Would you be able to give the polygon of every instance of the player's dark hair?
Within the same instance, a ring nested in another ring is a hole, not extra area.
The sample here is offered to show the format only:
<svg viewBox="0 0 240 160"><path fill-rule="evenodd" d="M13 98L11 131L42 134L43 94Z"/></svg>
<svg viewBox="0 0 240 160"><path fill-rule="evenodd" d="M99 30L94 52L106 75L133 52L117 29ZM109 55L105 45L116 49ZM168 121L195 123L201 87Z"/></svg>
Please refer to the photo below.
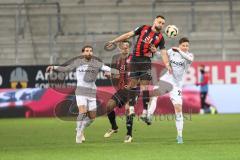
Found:
<svg viewBox="0 0 240 160"><path fill-rule="evenodd" d="M185 42L189 42L188 43L190 42L188 38L184 37L179 40L179 44L181 44Z"/></svg>
<svg viewBox="0 0 240 160"><path fill-rule="evenodd" d="M165 20L165 17L161 15L157 15L155 19L160 18L161 18Z"/></svg>
<svg viewBox="0 0 240 160"><path fill-rule="evenodd" d="M90 45L85 45L84 47L83 45L82 52L84 52L86 48L91 48L92 49L94 48Z"/></svg>

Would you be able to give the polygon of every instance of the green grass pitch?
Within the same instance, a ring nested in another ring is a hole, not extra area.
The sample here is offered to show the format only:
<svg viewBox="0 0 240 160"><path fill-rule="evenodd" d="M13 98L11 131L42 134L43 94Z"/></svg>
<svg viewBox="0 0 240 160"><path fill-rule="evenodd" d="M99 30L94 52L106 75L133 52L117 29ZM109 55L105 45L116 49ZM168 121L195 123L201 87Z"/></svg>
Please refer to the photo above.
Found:
<svg viewBox="0 0 240 160"><path fill-rule="evenodd" d="M62 121L56 118L17 119L0 119L0 160L26 160L30 159L39 160L92 160L142 160L164 159L171 160L238 160L240 159L240 115L234 114L230 115L196 115L192 116L192 120L185 121L184 130L184 144L178 145L175 140L176 135L175 122L171 120L159 120L159 118L150 126L145 125L143 122L139 121L135 117L134 124L134 130L133 132L134 142L130 144L124 144L123 141L126 131L125 126L125 119L118 118L119 132L108 139L103 138L104 133L109 127L107 117L97 118L95 122L86 130L86 137L87 141L83 144L75 144L75 122L70 122Z"/></svg>

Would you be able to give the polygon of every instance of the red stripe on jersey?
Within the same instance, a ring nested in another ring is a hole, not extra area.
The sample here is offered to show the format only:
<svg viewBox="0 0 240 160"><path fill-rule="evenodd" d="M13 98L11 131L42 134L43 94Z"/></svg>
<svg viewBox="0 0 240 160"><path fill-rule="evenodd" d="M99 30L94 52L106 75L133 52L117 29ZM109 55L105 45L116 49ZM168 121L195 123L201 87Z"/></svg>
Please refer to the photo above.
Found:
<svg viewBox="0 0 240 160"><path fill-rule="evenodd" d="M154 44L156 47L158 46L163 37L162 33L161 35L160 33L158 36L158 39L155 39Z"/></svg>
<svg viewBox="0 0 240 160"><path fill-rule="evenodd" d="M141 47L140 47L143 40L144 35L148 33L146 32L150 26L144 26L142 30L139 38L138 39L136 47L136 50L134 54L137 56L140 56L141 51Z"/></svg>
<svg viewBox="0 0 240 160"><path fill-rule="evenodd" d="M155 34L155 32L151 31L147 37L145 38L144 49L143 51L144 55L145 56L152 57L152 54L150 50L150 45L153 39L153 37Z"/></svg>

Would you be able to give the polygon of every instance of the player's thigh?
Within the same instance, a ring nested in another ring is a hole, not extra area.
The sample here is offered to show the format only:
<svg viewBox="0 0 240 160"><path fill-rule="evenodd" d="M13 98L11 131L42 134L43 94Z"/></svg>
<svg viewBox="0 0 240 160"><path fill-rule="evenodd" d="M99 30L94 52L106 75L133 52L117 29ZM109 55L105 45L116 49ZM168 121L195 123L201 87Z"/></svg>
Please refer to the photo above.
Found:
<svg viewBox="0 0 240 160"><path fill-rule="evenodd" d="M115 108L113 107L118 106L120 108L125 105L128 101L128 96L129 92L128 89L124 88L125 89L120 89L112 96L111 100L112 100L114 100L109 103L111 103L113 106L113 101L115 101L114 102L115 105L110 108Z"/></svg>
<svg viewBox="0 0 240 160"><path fill-rule="evenodd" d="M170 93L170 99L173 105L176 106L182 106L182 89L178 87L173 87L173 89Z"/></svg>
<svg viewBox="0 0 240 160"><path fill-rule="evenodd" d="M76 100L79 111L79 113L86 113L87 111L87 97L78 95L76 95Z"/></svg>
<svg viewBox="0 0 240 160"><path fill-rule="evenodd" d="M87 107L88 111L95 111L95 113L97 109L97 105L96 101L97 103L96 98L88 97L87 101L88 103L87 102Z"/></svg>
<svg viewBox="0 0 240 160"><path fill-rule="evenodd" d="M144 63L138 68L140 69L139 73L139 77L141 81L144 80L148 80L149 82L152 78L151 73L151 60L149 59L144 59L143 61Z"/></svg>
<svg viewBox="0 0 240 160"><path fill-rule="evenodd" d="M117 103L116 104L116 99L115 101L112 97L111 99L109 99L106 106L107 108L107 113L109 113L115 108Z"/></svg>

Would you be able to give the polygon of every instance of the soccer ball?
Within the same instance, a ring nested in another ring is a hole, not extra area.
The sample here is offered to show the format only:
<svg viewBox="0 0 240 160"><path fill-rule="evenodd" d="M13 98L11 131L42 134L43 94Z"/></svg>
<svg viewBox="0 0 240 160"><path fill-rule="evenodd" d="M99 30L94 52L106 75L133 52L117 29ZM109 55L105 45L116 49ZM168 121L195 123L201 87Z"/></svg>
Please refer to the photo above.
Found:
<svg viewBox="0 0 240 160"><path fill-rule="evenodd" d="M178 28L174 25L168 25L165 30L165 35L166 33L167 37L172 38L176 37L178 34Z"/></svg>

